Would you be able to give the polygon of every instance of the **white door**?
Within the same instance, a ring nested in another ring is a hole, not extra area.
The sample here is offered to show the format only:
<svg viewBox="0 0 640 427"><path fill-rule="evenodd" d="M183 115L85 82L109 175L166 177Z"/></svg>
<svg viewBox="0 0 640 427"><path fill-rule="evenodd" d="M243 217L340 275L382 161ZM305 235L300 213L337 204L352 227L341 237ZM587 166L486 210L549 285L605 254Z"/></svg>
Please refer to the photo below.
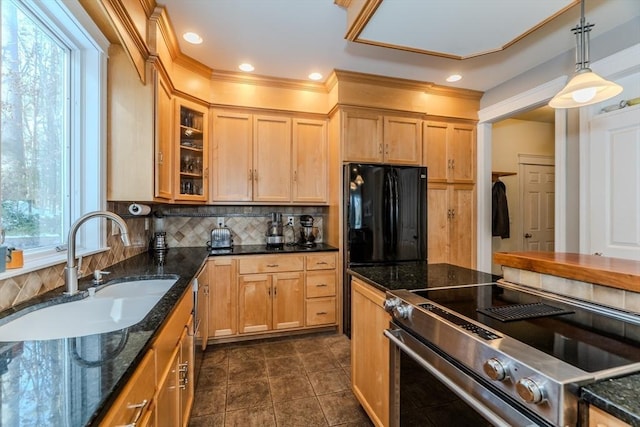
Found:
<svg viewBox="0 0 640 427"><path fill-rule="evenodd" d="M596 116L590 122L589 153L590 180L589 185L589 211L590 253L598 253L604 256L640 260L640 106Z"/></svg>
<svg viewBox="0 0 640 427"><path fill-rule="evenodd" d="M526 251L554 251L555 181L555 166L545 165L526 164L521 167L524 181L523 185L522 232L522 248Z"/></svg>

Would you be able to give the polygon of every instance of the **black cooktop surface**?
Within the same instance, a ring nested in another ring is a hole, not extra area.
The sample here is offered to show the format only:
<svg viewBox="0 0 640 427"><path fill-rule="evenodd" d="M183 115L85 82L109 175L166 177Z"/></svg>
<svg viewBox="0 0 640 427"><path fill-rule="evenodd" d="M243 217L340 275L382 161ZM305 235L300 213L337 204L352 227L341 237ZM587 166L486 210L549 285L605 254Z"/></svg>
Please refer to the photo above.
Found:
<svg viewBox="0 0 640 427"><path fill-rule="evenodd" d="M640 325L631 325L627 322L558 301L503 287L496 284L459 288L419 290L414 293L463 316L481 323L505 335L509 336L587 372L594 372L640 362L640 343L639 337Z"/></svg>

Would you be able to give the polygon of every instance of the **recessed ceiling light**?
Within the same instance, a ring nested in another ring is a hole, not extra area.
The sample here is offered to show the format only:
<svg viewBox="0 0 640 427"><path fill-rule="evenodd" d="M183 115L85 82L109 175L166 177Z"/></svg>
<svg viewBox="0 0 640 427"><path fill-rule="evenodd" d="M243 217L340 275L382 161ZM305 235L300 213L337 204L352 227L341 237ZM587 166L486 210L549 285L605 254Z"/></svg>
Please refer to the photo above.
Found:
<svg viewBox="0 0 640 427"><path fill-rule="evenodd" d="M246 72L251 72L255 70L254 66L248 63L243 63L239 65L239 69Z"/></svg>
<svg viewBox="0 0 640 427"><path fill-rule="evenodd" d="M183 34L183 39L192 44L201 44L203 41L202 37L198 34L193 32L187 32Z"/></svg>
<svg viewBox="0 0 640 427"><path fill-rule="evenodd" d="M456 82L462 79L462 76L458 74L453 74L446 78L447 83L448 82Z"/></svg>
<svg viewBox="0 0 640 427"><path fill-rule="evenodd" d="M321 74L317 72L314 72L308 75L309 80L310 79L316 81L320 80L323 78L322 74Z"/></svg>

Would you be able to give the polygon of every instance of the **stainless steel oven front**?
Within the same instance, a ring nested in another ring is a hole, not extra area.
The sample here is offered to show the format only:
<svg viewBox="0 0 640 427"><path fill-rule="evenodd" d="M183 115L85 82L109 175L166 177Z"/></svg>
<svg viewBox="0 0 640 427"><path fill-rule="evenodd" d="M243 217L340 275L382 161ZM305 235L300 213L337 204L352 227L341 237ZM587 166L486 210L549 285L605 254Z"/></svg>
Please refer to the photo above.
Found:
<svg viewBox="0 0 640 427"><path fill-rule="evenodd" d="M551 425L533 414L528 414L519 408L519 404L491 387L485 380L421 341L395 323L391 323L390 328L383 333L391 341L391 390L390 423L393 427L402 426L449 425L540 426Z"/></svg>

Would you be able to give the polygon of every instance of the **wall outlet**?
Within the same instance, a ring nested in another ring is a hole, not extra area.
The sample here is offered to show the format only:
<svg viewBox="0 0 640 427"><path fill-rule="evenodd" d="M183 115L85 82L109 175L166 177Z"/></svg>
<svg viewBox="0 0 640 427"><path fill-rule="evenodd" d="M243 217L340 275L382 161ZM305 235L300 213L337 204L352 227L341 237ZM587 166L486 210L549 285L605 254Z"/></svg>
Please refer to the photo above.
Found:
<svg viewBox="0 0 640 427"><path fill-rule="evenodd" d="M218 217L216 220L216 225L220 227L225 227L225 217Z"/></svg>
<svg viewBox="0 0 640 427"><path fill-rule="evenodd" d="M294 216L287 216L287 224L285 225L294 226Z"/></svg>

